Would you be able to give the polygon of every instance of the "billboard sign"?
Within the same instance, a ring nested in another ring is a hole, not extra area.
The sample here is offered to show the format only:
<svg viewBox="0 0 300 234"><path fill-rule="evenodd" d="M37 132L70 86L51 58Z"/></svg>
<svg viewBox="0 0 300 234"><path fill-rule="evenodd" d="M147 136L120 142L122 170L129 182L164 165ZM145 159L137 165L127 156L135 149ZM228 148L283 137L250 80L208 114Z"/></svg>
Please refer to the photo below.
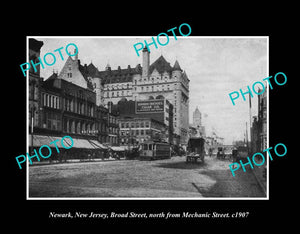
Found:
<svg viewBox="0 0 300 234"><path fill-rule="evenodd" d="M149 100L145 101L137 101L136 104L136 113L150 113L163 112L164 110L164 100Z"/></svg>

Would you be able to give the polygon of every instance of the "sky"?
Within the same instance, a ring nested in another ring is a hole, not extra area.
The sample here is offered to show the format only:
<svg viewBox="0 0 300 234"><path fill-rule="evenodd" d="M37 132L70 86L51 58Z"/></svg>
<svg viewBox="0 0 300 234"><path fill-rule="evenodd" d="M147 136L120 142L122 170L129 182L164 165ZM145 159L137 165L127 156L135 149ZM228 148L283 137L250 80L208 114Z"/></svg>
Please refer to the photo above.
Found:
<svg viewBox="0 0 300 234"><path fill-rule="evenodd" d="M177 40L170 36L169 43L164 46L160 46L156 49L154 45L150 45L150 65L161 55L173 66L177 59L180 66L186 73L190 81L190 98L189 115L190 123L192 123L192 114L197 106L202 115L202 123L205 127L208 136L214 131L221 137L225 138L225 144L230 144L234 141L239 140L243 140L247 121L249 126L249 98L247 93L245 102L241 96L237 99L234 107L229 97L229 93L241 89L246 91L248 84L251 88L255 81L261 81L268 76L268 37L262 37L181 37L177 36ZM55 54L57 59L53 66L45 66L44 70L41 67L41 77L47 79L53 72L53 70L60 72L67 58L65 49L61 50L64 61L61 60L58 53L53 51L61 47L65 47L70 43L76 44L78 48L78 56L82 64L88 64L92 62L99 70L104 70L108 62L113 70L119 67L125 68L129 65L134 68L137 64L142 64L142 56L138 57L133 46L134 44L145 41L151 42L151 37L146 37L52 37L33 37L44 42L40 55L41 59L46 53L51 52ZM251 115L253 116L257 115L257 95L250 99L252 104ZM166 38L160 36L160 40L162 44L166 43ZM69 49L71 54L73 54L74 47L70 45ZM48 63L51 62L50 55Z"/></svg>

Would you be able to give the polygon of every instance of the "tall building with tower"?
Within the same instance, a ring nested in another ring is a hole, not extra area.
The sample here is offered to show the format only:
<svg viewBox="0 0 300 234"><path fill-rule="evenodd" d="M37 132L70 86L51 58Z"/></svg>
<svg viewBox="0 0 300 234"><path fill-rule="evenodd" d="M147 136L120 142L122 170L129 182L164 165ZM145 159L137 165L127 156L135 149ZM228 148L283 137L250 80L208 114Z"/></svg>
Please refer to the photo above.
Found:
<svg viewBox="0 0 300 234"><path fill-rule="evenodd" d="M201 113L198 108L198 105L193 113L193 125L194 127L201 126Z"/></svg>
<svg viewBox="0 0 300 234"><path fill-rule="evenodd" d="M205 127L202 122L202 115L200 111L197 106L194 112L193 113L193 122L192 127L196 133L192 135L198 136L202 136L202 137L206 136Z"/></svg>
<svg viewBox="0 0 300 234"><path fill-rule="evenodd" d="M188 139L189 119L189 80L186 72L182 70L177 59L172 67L162 55L151 64L150 63L150 53L146 47L143 49L142 62L142 67L139 63L136 67L131 68L129 64L127 68L123 69L119 66L114 71L108 64L103 72L93 66L93 74L91 76L96 84L98 83L103 85L103 90L99 84L99 92L103 92L102 96L103 98L102 102L105 106L110 102L116 104L122 100L126 100L139 101L157 99L167 99L173 106L173 125L174 133L180 137L180 144L186 144ZM91 63L88 67L92 67Z"/></svg>

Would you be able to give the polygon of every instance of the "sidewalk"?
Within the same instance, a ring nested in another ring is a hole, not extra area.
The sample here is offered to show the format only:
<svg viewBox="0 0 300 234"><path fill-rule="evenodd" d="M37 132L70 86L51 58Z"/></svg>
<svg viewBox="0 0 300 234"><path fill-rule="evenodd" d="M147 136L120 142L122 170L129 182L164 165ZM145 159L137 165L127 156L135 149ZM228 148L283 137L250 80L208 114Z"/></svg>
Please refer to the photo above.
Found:
<svg viewBox="0 0 300 234"><path fill-rule="evenodd" d="M267 167L268 166L264 165L259 167L255 166L253 167L253 171L252 169L254 175L260 186L264 192L266 196L267 196L266 177L268 172L267 171Z"/></svg>
<svg viewBox="0 0 300 234"><path fill-rule="evenodd" d="M118 160L114 158L107 158L103 159L99 158L94 158L96 159L83 159L85 160L77 159L69 159L65 161L53 160L51 162L49 161L36 161L31 164L28 165L31 166L48 165L56 164L71 163L77 163L94 162L100 162L117 161L126 160L126 158L121 158Z"/></svg>

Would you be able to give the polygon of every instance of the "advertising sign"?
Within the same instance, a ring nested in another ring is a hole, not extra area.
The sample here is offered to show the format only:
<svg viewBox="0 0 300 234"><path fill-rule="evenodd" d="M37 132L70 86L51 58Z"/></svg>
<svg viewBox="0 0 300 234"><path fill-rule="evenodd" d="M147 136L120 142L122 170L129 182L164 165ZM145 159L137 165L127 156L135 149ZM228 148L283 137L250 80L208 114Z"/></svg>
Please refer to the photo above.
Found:
<svg viewBox="0 0 300 234"><path fill-rule="evenodd" d="M149 100L145 101L137 101L136 104L136 113L148 113L163 112L164 110L164 100Z"/></svg>

